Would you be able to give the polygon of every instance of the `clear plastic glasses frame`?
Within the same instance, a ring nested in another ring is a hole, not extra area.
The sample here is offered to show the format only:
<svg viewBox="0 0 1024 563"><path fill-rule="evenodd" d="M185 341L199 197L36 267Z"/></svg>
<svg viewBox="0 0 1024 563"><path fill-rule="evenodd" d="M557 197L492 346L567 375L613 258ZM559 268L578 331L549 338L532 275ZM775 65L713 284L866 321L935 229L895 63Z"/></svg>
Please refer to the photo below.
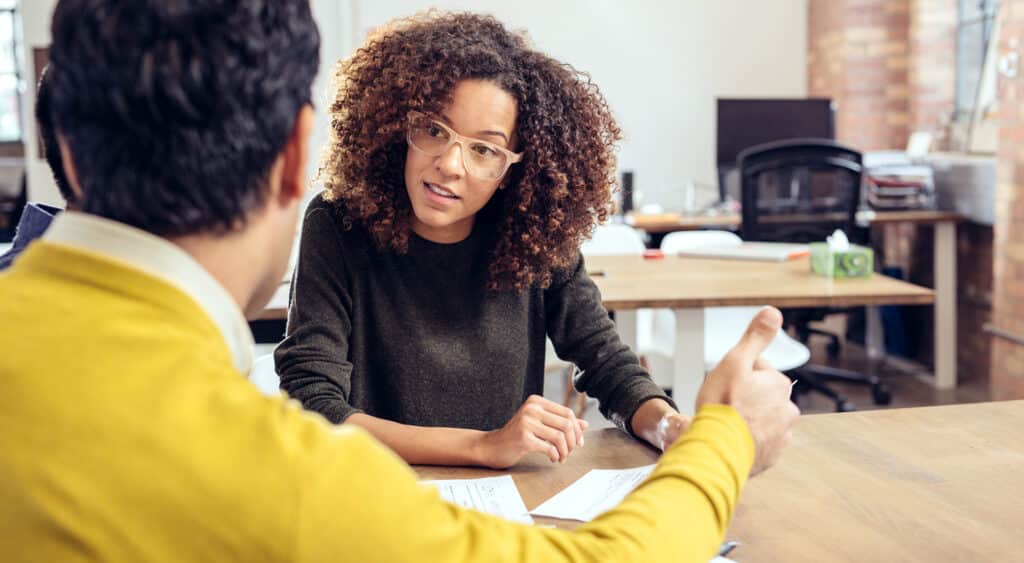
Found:
<svg viewBox="0 0 1024 563"><path fill-rule="evenodd" d="M407 141L411 147L429 156L440 156L456 144L460 145L463 165L468 173L481 179L495 180L504 176L511 165L522 160L524 153L516 153L495 144L461 135L456 132L439 120L421 112L412 111L408 116Z"/></svg>

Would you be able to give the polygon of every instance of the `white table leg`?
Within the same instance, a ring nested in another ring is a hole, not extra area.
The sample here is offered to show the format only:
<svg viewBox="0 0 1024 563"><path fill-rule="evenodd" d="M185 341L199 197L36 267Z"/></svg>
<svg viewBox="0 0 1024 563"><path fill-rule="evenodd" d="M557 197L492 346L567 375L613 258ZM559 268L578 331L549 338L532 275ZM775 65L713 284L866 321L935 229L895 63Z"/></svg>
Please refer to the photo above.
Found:
<svg viewBox="0 0 1024 563"><path fill-rule="evenodd" d="M681 414L694 415L696 396L705 376L704 355L705 343L704 320L704 308L699 308L675 309L676 323L676 339L674 353L673 398Z"/></svg>
<svg viewBox="0 0 1024 563"><path fill-rule="evenodd" d="M881 358L884 354L884 334L880 311L880 307L876 306L868 306L866 309L866 334L865 339L868 357L871 359L876 359Z"/></svg>
<svg viewBox="0 0 1024 563"><path fill-rule="evenodd" d="M956 222L947 221L935 224L934 248L933 255L935 286L934 325L935 388L943 389L955 388L957 380L957 327L956 319L957 311L956 286L957 282L956 271Z"/></svg>
<svg viewBox="0 0 1024 563"><path fill-rule="evenodd" d="M637 328L637 310L614 310L615 321L619 335L621 341L625 344L635 353L639 355L638 347Z"/></svg>

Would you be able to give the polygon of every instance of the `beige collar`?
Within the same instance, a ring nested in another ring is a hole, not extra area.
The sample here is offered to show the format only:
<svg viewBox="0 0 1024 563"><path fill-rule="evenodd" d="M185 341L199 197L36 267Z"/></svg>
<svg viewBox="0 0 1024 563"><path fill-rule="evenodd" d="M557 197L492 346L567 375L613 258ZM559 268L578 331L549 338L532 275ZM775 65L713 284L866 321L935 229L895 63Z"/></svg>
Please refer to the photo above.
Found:
<svg viewBox="0 0 1024 563"><path fill-rule="evenodd" d="M253 336L241 310L227 290L191 256L179 247L162 238L124 224L81 212L67 211L57 217L44 236L47 242L81 249L120 261L167 282L191 297L207 314L219 329L232 355L236 369L243 374L249 374L252 364Z"/></svg>

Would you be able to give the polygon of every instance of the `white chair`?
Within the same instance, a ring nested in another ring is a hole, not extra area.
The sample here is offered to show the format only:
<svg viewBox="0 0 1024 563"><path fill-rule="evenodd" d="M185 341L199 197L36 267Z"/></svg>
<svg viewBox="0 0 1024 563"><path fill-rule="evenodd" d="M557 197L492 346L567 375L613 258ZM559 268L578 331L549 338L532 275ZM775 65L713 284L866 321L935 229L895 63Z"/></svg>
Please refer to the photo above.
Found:
<svg viewBox="0 0 1024 563"><path fill-rule="evenodd" d="M587 240L581 247L582 256L634 255L639 256L647 249L642 234L634 228L624 224L600 224L596 229L591 239ZM616 311L616 317L621 321L628 317L632 321L634 313L636 326L635 332L638 344L642 339L649 340L652 309L639 309L634 311L630 310ZM624 339L629 342L632 335L624 335Z"/></svg>
<svg viewBox="0 0 1024 563"><path fill-rule="evenodd" d="M642 234L634 228L624 224L611 223L598 226L591 239L585 241L581 248L583 256L633 255L640 256L647 249ZM635 313L636 335L638 343L642 336L649 338L649 329L641 328L650 326L652 310L648 309L640 309L633 311L619 311L615 313L618 320L628 317L632 320ZM630 337L626 336L627 343Z"/></svg>
<svg viewBox="0 0 1024 563"><path fill-rule="evenodd" d="M251 371L249 375L249 380L263 393L268 396L274 396L280 394L279 384L280 380L276 370L273 354L266 354L256 359L253 364Z"/></svg>
<svg viewBox="0 0 1024 563"><path fill-rule="evenodd" d="M628 255L642 255L646 247L642 236L636 229L624 224L611 223L598 226L589 240L585 241L581 247L581 253L585 256Z"/></svg>
<svg viewBox="0 0 1024 563"><path fill-rule="evenodd" d="M737 342L752 319L762 307L714 307L705 309L704 318L705 345L704 350L705 371L711 371ZM638 337L638 353L646 357L652 375L659 384L666 387L670 386L672 380L676 322L675 314L669 309L656 309L649 325L650 336L643 340ZM743 243L740 237L729 231L688 231L671 233L665 236L661 244L661 249L667 257L686 249L737 246ZM777 370L786 371L802 366L810 360L810 352L807 347L780 330L762 356Z"/></svg>
<svg viewBox="0 0 1024 563"><path fill-rule="evenodd" d="M581 253L585 256L630 255L642 255L646 247L640 232L627 225L611 223L598 226L589 240L585 241L581 247ZM561 370L565 375L565 393L563 403L572 408L574 402L577 416L583 417L586 406L586 396L575 392L573 385L575 366L556 357L553 345L548 338L546 344L545 373L555 370ZM624 319L627 326L650 324L651 310L635 311L620 311L616 315L620 325ZM645 334L651 334L649 328Z"/></svg>

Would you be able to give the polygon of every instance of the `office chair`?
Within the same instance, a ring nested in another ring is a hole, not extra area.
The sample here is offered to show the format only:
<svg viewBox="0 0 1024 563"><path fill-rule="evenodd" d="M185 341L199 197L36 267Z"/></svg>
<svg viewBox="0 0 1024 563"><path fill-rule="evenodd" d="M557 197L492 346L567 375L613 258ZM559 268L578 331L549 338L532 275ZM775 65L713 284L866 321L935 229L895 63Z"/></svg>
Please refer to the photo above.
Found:
<svg viewBox="0 0 1024 563"><path fill-rule="evenodd" d="M751 147L740 153L737 163L740 174L742 209L741 235L743 240L805 243L822 241L836 229L841 229L855 239L858 234L855 218L860 199L863 170L861 153L831 140L807 138L780 141ZM878 377L825 366L807 365L795 371L800 391L814 390L823 393L835 402L837 411L851 408L846 398L824 385L828 381L841 381L862 384L870 387L875 405L889 404L892 395ZM824 319L825 315L849 311L819 307L788 309L784 312L785 324L794 329L799 339L806 343L812 330L807 323ZM838 354L838 336L830 335L836 339L829 343L829 355Z"/></svg>

